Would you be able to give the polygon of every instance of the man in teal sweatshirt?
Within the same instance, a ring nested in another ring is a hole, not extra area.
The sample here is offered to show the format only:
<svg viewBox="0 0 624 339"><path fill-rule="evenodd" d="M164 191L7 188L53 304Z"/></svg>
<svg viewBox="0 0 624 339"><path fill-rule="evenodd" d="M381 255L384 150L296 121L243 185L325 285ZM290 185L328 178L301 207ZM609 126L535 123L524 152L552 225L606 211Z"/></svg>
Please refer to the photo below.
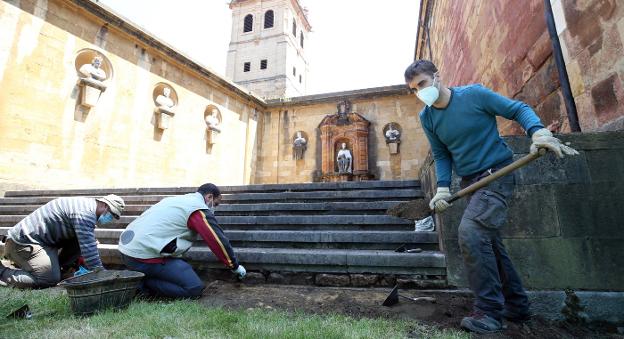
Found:
<svg viewBox="0 0 624 339"><path fill-rule="evenodd" d="M512 162L513 153L498 133L496 115L518 122L532 139L531 152L537 152L539 148L545 148L559 156L579 154L575 150L563 144L546 129L534 111L525 103L504 97L480 85L472 85L448 88L442 85L437 68L431 61L417 60L405 70L405 79L408 86L426 106L419 114L422 127L430 143L437 176L437 192L430 202L430 208L439 213L451 206L445 199L450 197L450 188L452 168L461 179L460 187L464 188ZM459 244L466 268L470 287L475 296L473 313L462 320L461 327L477 333L491 333L502 330L502 318L514 321L521 321L529 317L529 303L520 278L511 261L502 242L499 229L506 222L508 202L514 191L514 175L507 175L474 193L470 198L461 220L458 231Z"/></svg>

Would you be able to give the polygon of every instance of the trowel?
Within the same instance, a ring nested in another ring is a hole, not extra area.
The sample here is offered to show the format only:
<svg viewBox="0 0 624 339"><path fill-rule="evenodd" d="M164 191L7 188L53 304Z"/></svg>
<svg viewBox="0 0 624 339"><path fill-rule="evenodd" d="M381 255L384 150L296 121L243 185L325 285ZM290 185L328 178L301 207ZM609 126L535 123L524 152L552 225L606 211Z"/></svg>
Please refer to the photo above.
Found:
<svg viewBox="0 0 624 339"><path fill-rule="evenodd" d="M428 301L434 303L437 301L434 297L415 297L415 298L404 296L399 294L398 289L398 285L395 285L395 286L382 304L383 306L390 307L398 303L399 303L399 297L412 301L416 302L421 301Z"/></svg>

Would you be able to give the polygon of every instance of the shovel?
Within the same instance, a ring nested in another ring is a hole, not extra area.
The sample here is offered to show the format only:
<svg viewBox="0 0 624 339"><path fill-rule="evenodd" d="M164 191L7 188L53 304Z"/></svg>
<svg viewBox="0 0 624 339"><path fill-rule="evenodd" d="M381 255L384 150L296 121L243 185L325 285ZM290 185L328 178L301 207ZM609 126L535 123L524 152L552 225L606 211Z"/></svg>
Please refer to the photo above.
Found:
<svg viewBox="0 0 624 339"><path fill-rule="evenodd" d="M471 185L457 192L450 197L445 199L449 204L459 199L471 194L480 189L488 185L499 178L504 176L518 169L523 167L542 156L546 153L546 149L542 148L539 151L533 154L529 154L500 169L499 170ZM416 211L415 219L421 219L427 217L434 213L429 207L429 203L423 199L413 201L409 203Z"/></svg>
<svg viewBox="0 0 624 339"><path fill-rule="evenodd" d="M390 307L398 303L399 303L399 297L401 297L408 300L416 302L421 301L429 301L435 304L436 300L434 297L415 297L417 298L407 297L399 294L398 289L398 285L395 285L395 286L382 304L383 306Z"/></svg>

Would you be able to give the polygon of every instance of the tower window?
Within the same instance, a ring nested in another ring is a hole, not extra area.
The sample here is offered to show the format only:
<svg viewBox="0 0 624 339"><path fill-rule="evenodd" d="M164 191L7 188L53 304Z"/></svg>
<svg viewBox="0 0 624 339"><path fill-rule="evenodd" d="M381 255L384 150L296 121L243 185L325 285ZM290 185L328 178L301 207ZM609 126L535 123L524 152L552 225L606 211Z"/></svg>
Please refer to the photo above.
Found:
<svg viewBox="0 0 624 339"><path fill-rule="evenodd" d="M293 67L293 76L296 76L296 67Z"/></svg>
<svg viewBox="0 0 624 339"><path fill-rule="evenodd" d="M268 60L264 59L262 61L261 59L260 65L260 69L267 69L267 61Z"/></svg>
<svg viewBox="0 0 624 339"><path fill-rule="evenodd" d="M302 49L304 46L304 36L302 30L300 33L300 45Z"/></svg>
<svg viewBox="0 0 624 339"><path fill-rule="evenodd" d="M272 10L267 10L269 11L265 12L264 21L264 28L270 28L274 27L274 11Z"/></svg>
<svg viewBox="0 0 624 339"><path fill-rule="evenodd" d="M251 63L249 62L245 62L244 65L244 72L249 72L251 67Z"/></svg>
<svg viewBox="0 0 624 339"><path fill-rule="evenodd" d="M244 21L244 31L242 32L251 32L253 28L253 16L250 14L249 14L245 16Z"/></svg>
<svg viewBox="0 0 624 339"><path fill-rule="evenodd" d="M302 83L302 77L303 76L299 75L299 82Z"/></svg>
<svg viewBox="0 0 624 339"><path fill-rule="evenodd" d="M296 36L297 28L296 22L297 21L293 20L292 32L293 36L297 37Z"/></svg>

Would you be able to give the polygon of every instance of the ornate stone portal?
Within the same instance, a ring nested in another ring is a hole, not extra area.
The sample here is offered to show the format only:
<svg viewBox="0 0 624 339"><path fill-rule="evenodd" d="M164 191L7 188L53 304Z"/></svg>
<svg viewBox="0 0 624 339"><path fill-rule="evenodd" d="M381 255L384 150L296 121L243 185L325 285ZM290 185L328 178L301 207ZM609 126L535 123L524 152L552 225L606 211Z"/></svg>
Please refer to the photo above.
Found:
<svg viewBox="0 0 624 339"><path fill-rule="evenodd" d="M368 169L368 138L370 122L357 113L351 111L351 103L346 100L337 105L338 111L334 114L326 116L321 122L319 126L321 134L322 173L320 180L324 182L351 181L369 180L373 178Z"/></svg>

